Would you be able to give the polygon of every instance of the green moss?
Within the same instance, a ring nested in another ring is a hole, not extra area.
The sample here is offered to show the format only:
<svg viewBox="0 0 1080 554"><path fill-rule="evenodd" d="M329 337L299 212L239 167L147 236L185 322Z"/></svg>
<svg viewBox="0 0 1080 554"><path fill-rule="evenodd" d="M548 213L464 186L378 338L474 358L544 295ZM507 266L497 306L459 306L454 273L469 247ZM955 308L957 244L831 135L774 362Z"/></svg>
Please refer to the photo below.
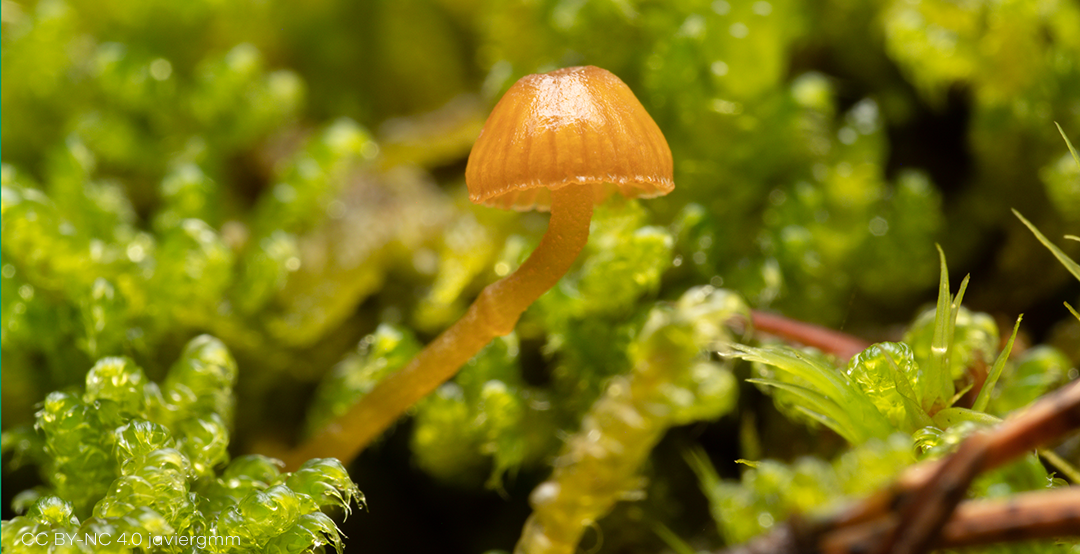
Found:
<svg viewBox="0 0 1080 554"><path fill-rule="evenodd" d="M127 358L103 358L88 372L83 394L52 392L36 416L35 428L45 440L37 444L27 436L23 445L14 445L17 438L5 433L5 451L15 446L24 457L43 461L41 472L46 485L22 500L30 506L26 514L4 522L1 541L6 552L31 552L40 546L22 541L26 532L85 536L96 532L110 535L115 552L130 552L155 535L194 541L212 536L239 537L239 542L211 551L220 552L303 552L329 544L341 549L340 533L319 509L332 506L348 511L354 501L363 505L363 497L336 459L313 459L294 473L280 473L275 459L242 457L229 464L228 447L236 366L230 353L219 340L203 335L191 341L160 387L146 378L141 368ZM183 552L179 544L165 544L160 551ZM81 551L85 543L68 545ZM220 478L215 470L226 466ZM51 537L53 548L61 546Z"/></svg>
<svg viewBox="0 0 1080 554"><path fill-rule="evenodd" d="M790 464L768 460L755 463L744 471L739 482L722 481L707 458L702 453L693 453L689 460L701 482L702 489L709 501L711 512L722 536L728 544L740 543L768 530L796 513L824 513L842 506L847 494L854 497L864 496L885 485L904 467L914 462L911 441L906 435L898 434L881 439L872 440L838 457L831 462L813 458L802 458Z"/></svg>

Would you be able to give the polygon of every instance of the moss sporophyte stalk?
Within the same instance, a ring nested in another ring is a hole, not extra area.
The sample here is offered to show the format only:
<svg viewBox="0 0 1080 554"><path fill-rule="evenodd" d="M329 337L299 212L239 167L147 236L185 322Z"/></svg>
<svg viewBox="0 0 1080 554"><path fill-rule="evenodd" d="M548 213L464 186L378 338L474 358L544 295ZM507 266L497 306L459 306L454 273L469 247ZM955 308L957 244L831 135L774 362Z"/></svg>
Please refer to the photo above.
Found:
<svg viewBox="0 0 1080 554"><path fill-rule="evenodd" d="M522 313L565 274L586 243L594 205L616 190L626 197L650 197L666 194L674 188L671 151L658 127L626 85L609 71L590 66L570 68L524 77L511 87L492 111L470 155L465 177L474 202L521 210L536 208L551 210L548 231L532 254L513 274L485 288L463 317L420 352L414 360L382 381L356 405L286 459L292 465L313 455L351 459L407 409L448 379L493 338L511 333Z"/></svg>

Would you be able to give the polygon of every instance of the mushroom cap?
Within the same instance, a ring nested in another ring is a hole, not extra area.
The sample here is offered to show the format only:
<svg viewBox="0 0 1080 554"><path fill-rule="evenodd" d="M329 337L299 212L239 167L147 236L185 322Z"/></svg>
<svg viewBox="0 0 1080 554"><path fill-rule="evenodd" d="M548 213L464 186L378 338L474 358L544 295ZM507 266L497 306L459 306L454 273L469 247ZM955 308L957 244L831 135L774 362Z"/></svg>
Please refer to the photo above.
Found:
<svg viewBox="0 0 1080 554"><path fill-rule="evenodd" d="M674 188L672 154L663 134L627 85L609 71L593 66L563 68L549 73L527 75L515 83L498 102L488 118L470 154L466 170L466 181L472 202L502 208L547 210L551 206L551 191L565 186L582 185L593 187L595 200L600 202L615 190L628 197L654 197L666 194Z"/></svg>

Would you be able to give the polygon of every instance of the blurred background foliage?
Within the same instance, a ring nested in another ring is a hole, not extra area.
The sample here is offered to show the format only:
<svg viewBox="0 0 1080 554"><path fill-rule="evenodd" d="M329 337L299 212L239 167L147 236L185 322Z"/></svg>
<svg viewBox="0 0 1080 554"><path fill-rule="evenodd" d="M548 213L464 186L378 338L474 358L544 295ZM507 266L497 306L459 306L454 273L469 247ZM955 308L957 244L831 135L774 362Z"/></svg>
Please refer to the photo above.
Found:
<svg viewBox="0 0 1080 554"><path fill-rule="evenodd" d="M955 275L973 274L966 305L987 315L980 328L1026 313L1021 343L1046 343L1016 366L1038 392L1065 377L1080 355L1080 328L1060 306L1080 296L1080 287L1009 213L1015 207L1051 238L1075 231L1080 223L1080 172L1052 123L1080 137L1080 5L1070 0L826 0L481 0L251 1L2 0L2 332L4 429L30 424L46 394L82 385L90 368L103 356L126 356L159 382L191 338L207 332L221 340L240 367L230 453L277 453L347 404L457 317L485 284L511 271L540 239L546 218L471 206L463 181L465 159L490 107L518 77L583 63L604 67L626 80L666 134L675 156L676 190L660 200L611 202L598 210L590 242L576 270L526 314L515 335L492 343L456 380L416 408L415 417L350 468L375 510L350 520L346 533L368 549L475 551L512 545L528 512L523 499L612 377L630 373L642 329L657 300L675 301L694 285L734 290L752 306L843 329L873 340L899 340L921 304L932 303L939 269L933 243L943 246ZM728 459L833 454L842 442L826 432L793 426L752 388L744 387L737 417L673 429L651 458L648 502L621 508L605 521L605 550L642 542L661 547L647 521L678 521L675 531L694 537L708 512L682 457L687 444L702 443L727 478L741 473ZM35 484L36 474L25 469L4 475L5 519L11 494ZM1004 413L1030 399L1001 400Z"/></svg>

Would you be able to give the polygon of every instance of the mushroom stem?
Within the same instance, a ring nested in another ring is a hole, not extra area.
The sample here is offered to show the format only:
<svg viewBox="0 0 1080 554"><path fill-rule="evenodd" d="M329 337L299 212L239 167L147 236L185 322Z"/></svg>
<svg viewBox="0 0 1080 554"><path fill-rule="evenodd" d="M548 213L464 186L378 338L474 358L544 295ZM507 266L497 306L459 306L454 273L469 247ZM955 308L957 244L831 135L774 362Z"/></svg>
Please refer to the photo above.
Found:
<svg viewBox="0 0 1080 554"><path fill-rule="evenodd" d="M353 459L411 406L455 375L463 365L493 339L510 333L523 312L566 273L587 242L594 203L593 193L590 186L568 185L552 191L551 215L548 228L540 243L530 256L514 273L486 287L462 318L442 333L404 367L384 379L347 411L302 445L285 456L286 464L291 471L309 458L335 457L347 463Z"/></svg>

